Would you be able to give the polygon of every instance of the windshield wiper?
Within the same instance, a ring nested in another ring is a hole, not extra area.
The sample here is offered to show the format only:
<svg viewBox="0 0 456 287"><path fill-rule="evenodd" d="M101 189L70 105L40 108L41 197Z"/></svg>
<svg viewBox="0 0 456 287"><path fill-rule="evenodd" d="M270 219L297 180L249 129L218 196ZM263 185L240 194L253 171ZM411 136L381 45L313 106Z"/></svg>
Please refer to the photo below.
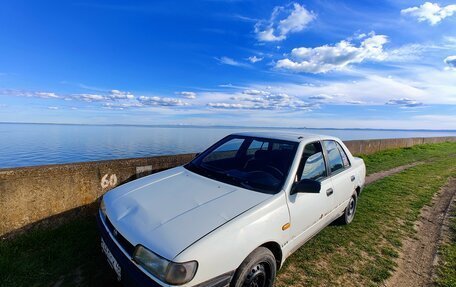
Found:
<svg viewBox="0 0 456 287"><path fill-rule="evenodd" d="M240 179L240 178L227 174L223 175L226 176L228 178L232 181L242 186L242 187L251 188L245 181Z"/></svg>

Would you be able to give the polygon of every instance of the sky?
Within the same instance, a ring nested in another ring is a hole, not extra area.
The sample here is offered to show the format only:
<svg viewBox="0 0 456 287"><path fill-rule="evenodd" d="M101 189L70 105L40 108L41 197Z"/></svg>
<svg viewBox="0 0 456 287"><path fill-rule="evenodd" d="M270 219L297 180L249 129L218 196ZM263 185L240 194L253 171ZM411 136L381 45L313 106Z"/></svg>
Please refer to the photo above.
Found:
<svg viewBox="0 0 456 287"><path fill-rule="evenodd" d="M456 129L456 2L392 1L325 1L204 0L168 1L37 1L7 0L0 5L0 122L67 123L84 124L211 125L301 127L320 128L450 129Z"/></svg>

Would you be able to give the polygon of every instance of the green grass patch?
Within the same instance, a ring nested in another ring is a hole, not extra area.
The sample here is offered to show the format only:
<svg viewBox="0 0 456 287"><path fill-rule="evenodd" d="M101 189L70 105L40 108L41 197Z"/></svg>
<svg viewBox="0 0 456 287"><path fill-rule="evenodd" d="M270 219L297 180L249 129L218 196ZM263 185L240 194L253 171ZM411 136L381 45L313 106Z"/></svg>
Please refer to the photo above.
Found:
<svg viewBox="0 0 456 287"><path fill-rule="evenodd" d="M412 147L387 150L370 155L360 155L360 157L364 159L367 169L367 174L369 174L385 170L419 161L430 160L434 160L449 156L456 156L456 142L443 142L445 143L430 144L416 145Z"/></svg>
<svg viewBox="0 0 456 287"><path fill-rule="evenodd" d="M0 286L4 287L9 286L111 286L110 282L115 283L111 272L105 263L105 259L101 256L99 237L94 216L78 219L51 230L36 230L20 236L16 239L0 242Z"/></svg>
<svg viewBox="0 0 456 287"><path fill-rule="evenodd" d="M449 241L441 247L439 251L440 255L440 260L439 265L437 271L437 276L436 285L442 287L456 287L456 206L453 206L450 221L450 237Z"/></svg>
<svg viewBox="0 0 456 287"><path fill-rule="evenodd" d="M416 219L422 206L430 202L432 196L455 172L454 157L456 153L456 143L442 143L387 151L363 157L370 173L421 160L433 160L428 164L420 165L367 186L360 198L357 214L353 223L348 226L329 226L290 257L279 275L276 286L335 286L339 285L358 286L376 286L389 276L395 265L394 261L397 257L404 236L413 236L413 223ZM98 234L94 217L82 218L52 229L43 229L27 233L12 240L0 241L0 286L115 286L115 279L100 250ZM452 257L448 257L454 266L455 252L452 248Z"/></svg>

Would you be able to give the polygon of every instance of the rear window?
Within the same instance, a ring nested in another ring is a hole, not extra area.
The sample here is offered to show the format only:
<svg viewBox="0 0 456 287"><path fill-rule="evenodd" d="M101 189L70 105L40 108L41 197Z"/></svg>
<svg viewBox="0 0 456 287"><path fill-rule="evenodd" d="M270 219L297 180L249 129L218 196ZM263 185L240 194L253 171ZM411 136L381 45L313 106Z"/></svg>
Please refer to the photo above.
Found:
<svg viewBox="0 0 456 287"><path fill-rule="evenodd" d="M328 156L328 160L330 168L331 173L334 173L339 171L343 169L344 167L344 162L336 142L331 140L329 140L323 142Z"/></svg>

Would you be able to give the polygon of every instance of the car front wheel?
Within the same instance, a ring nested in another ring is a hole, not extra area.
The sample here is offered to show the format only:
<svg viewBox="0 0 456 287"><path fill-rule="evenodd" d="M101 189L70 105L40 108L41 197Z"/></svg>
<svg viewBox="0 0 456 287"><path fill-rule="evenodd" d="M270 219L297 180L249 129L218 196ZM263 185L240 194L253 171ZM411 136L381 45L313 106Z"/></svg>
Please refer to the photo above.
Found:
<svg viewBox="0 0 456 287"><path fill-rule="evenodd" d="M277 268L276 261L274 256L270 250L264 247L259 247L250 254L243 262L239 267L236 272L233 278L231 286L234 287L272 287L276 276L276 272Z"/></svg>

